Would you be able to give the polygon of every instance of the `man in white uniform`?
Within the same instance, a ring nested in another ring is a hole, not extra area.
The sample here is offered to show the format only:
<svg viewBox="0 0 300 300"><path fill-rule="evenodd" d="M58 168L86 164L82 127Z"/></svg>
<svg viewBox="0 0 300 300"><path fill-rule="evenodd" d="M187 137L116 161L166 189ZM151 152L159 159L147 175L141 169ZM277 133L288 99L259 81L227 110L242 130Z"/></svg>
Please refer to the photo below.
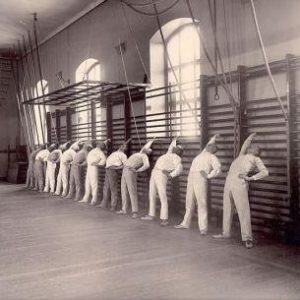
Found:
<svg viewBox="0 0 300 300"><path fill-rule="evenodd" d="M104 167L106 162L106 154L105 156L106 145L108 141L104 141L106 142L98 142L96 148L93 149L88 153L87 158L87 170L85 182L85 193L83 199L78 203L88 203L91 196L92 196L91 205L95 205L97 201L98 189L98 168L100 167Z"/></svg>
<svg viewBox="0 0 300 300"><path fill-rule="evenodd" d="M26 181L26 187L29 189L34 189L35 187L35 180L34 167L36 155L42 150L45 148L42 146L36 146L30 154L28 158L28 165Z"/></svg>
<svg viewBox="0 0 300 300"><path fill-rule="evenodd" d="M152 220L155 218L156 210L156 197L158 193L160 199L161 205L160 217L162 226L168 226L168 202L166 190L167 186L167 181L178 176L182 173L183 169L181 158L183 150L180 146L176 146L177 138L175 138L170 145L168 150L166 154L162 155L157 161L152 171L150 180L149 195L149 214L141 218L143 220Z"/></svg>
<svg viewBox="0 0 300 300"><path fill-rule="evenodd" d="M183 221L178 225L174 227L178 229L181 228L189 228L193 216L195 204L195 198L196 198L198 210L198 223L201 236L202 235L206 235L208 226L207 209L207 180L213 178L217 176L221 173L221 164L217 157L213 154L217 152L216 141L217 135L215 135L208 143L202 152L194 158L189 172L187 185L186 200L186 212Z"/></svg>
<svg viewBox="0 0 300 300"><path fill-rule="evenodd" d="M106 161L106 169L105 180L103 190L103 198L101 203L99 206L102 208L107 208L109 201L110 203L110 210L115 212L118 198L118 178L119 180L118 170L121 170L124 166L127 160L127 155L123 152L126 152L127 148L127 144L132 140L130 139L125 142L120 146L118 150L114 152L109 155Z"/></svg>
<svg viewBox="0 0 300 300"><path fill-rule="evenodd" d="M46 181L45 185L44 192L48 193L50 190L50 194L55 192L55 184L56 180L55 175L56 167L59 162L64 151L67 150L70 145L69 141L59 146L59 148L52 151L49 155L47 163L46 176Z"/></svg>
<svg viewBox="0 0 300 300"><path fill-rule="evenodd" d="M241 230L242 240L245 244L246 248L253 248L253 242L249 201L248 196L249 181L255 181L268 176L268 171L261 159L259 158L260 150L258 146L250 145L255 135L253 132L246 140L243 145L239 155L233 162L230 167L225 184L223 198L223 234L212 236L215 238L230 238L231 234L231 228L233 213L233 203L234 203L238 213ZM258 169L259 172L249 178L248 174Z"/></svg>
<svg viewBox="0 0 300 300"><path fill-rule="evenodd" d="M87 165L86 161L89 151L93 148L92 144L88 143L85 143L82 149L78 152L77 152L71 165L69 184L69 190L68 194L66 198L71 199L73 198L74 194L76 194L74 201L79 201L82 196L83 184L82 180L83 181L82 177L83 173L83 167Z"/></svg>
<svg viewBox="0 0 300 300"><path fill-rule="evenodd" d="M151 140L142 148L140 152L132 154L125 163L123 170L121 181L122 210L118 211L118 214L127 214L128 205L131 200L132 213L132 217L137 219L138 213L138 204L137 181L137 175L138 173L146 171L150 166L149 158L148 157L152 152L151 148L150 148L154 140Z"/></svg>
<svg viewBox="0 0 300 300"><path fill-rule="evenodd" d="M48 159L48 157L51 151L55 149L56 145L57 144L52 144L46 149L44 149L38 152L35 159L35 166L34 164L35 172L35 176L37 185L37 189L41 192L43 192L45 181L45 171L46 163Z"/></svg>
<svg viewBox="0 0 300 300"><path fill-rule="evenodd" d="M55 195L60 195L61 193L62 198L66 196L68 191L69 177L70 165L74 158L77 151L79 151L82 144L83 143L79 140L71 145L71 147L62 154L61 159L59 171L57 181L57 185ZM62 195L61 192L61 188L63 188Z"/></svg>

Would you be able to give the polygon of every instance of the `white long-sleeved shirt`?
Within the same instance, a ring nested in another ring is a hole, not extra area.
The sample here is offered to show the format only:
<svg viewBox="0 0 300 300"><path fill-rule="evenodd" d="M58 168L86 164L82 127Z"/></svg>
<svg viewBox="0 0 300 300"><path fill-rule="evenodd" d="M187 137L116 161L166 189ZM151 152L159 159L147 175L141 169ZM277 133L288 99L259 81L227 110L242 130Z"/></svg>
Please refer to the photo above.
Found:
<svg viewBox="0 0 300 300"><path fill-rule="evenodd" d="M108 157L106 161L106 168L115 167L120 167L124 165L125 165L126 161L127 161L127 157L125 153L121 151L116 151L112 153L108 156Z"/></svg>
<svg viewBox="0 0 300 300"><path fill-rule="evenodd" d="M48 157L50 153L48 149L44 149L40 151L39 151L36 156L35 159L36 160L40 160L46 162L48 159Z"/></svg>
<svg viewBox="0 0 300 300"><path fill-rule="evenodd" d="M93 165L91 164L97 164L99 166L105 166L106 160L106 156L103 152L103 151L98 148L94 148L88 153L87 158L87 163L88 167L91 166Z"/></svg>
<svg viewBox="0 0 300 300"><path fill-rule="evenodd" d="M205 150L203 150L200 154L195 157L193 161L190 169L190 173L193 172L197 172L204 171L206 174L208 179L218 176L221 172L221 164L218 158L213 154Z"/></svg>
<svg viewBox="0 0 300 300"><path fill-rule="evenodd" d="M259 157L255 156L252 154L246 154L242 155L239 155L233 162L230 167L228 174L230 176L236 176L243 175L247 176L249 173L255 171L257 168L258 172L259 173L257 173L251 177L255 180L258 180L263 178L269 175L269 173L263 162Z"/></svg>
<svg viewBox="0 0 300 300"><path fill-rule="evenodd" d="M182 173L183 169L181 158L176 154L174 153L169 153L169 152L159 157L154 167L154 170L166 171L169 172L170 177L174 178L174 177L178 176Z"/></svg>
<svg viewBox="0 0 300 300"><path fill-rule="evenodd" d="M62 154L61 158L61 162L62 164L67 163L69 163L73 161L76 153L76 151L71 148L67 150Z"/></svg>
<svg viewBox="0 0 300 300"><path fill-rule="evenodd" d="M142 172L146 170L150 167L150 164L148 156L144 153L134 153L128 158L125 164L125 166L136 170L138 172Z"/></svg>

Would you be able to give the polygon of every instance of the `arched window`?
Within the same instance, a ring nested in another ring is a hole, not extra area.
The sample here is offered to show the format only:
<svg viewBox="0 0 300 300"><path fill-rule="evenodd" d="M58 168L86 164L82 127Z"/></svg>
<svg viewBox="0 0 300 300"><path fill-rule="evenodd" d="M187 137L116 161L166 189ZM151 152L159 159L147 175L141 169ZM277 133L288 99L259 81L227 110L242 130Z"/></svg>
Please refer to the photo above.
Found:
<svg viewBox="0 0 300 300"><path fill-rule="evenodd" d="M80 64L76 70L75 77L77 83L84 81L100 81L101 76L100 69L100 65L99 61L93 58L88 58ZM84 104L79 104L76 108L75 122L78 126L77 127L78 138L91 138L91 127L87 124L91 122L91 103L82 103ZM99 102L95 108L95 112L96 122L101 121L102 119L102 115L101 110Z"/></svg>
<svg viewBox="0 0 300 300"><path fill-rule="evenodd" d="M76 70L75 76L76 80L76 83L80 82L84 80L100 80L101 76L100 71L100 64L98 60L92 58L88 58L80 64Z"/></svg>
<svg viewBox="0 0 300 300"><path fill-rule="evenodd" d="M175 112L171 116L170 126L172 131L187 136L199 135L199 126L194 122L193 113L189 108L189 106L195 109L200 107L200 93L199 80L201 72L200 67L200 42L198 33L191 19L187 18L180 18L169 22L162 27L166 44L166 50L164 47L159 32L156 32L151 39L150 44L150 55L151 79L155 88L165 86L167 95L156 100L155 106L147 102L148 113L155 113L165 111ZM182 90L181 95L177 86L177 80L181 84Z"/></svg>
<svg viewBox="0 0 300 300"><path fill-rule="evenodd" d="M46 105L44 111L44 107L41 105L34 105L34 112L36 124L36 128L35 132L34 137L35 144L38 144L43 143L43 135L45 139L45 142L47 138L46 136L47 128L46 121L45 109L46 111L46 113L50 111L48 106ZM43 80L37 82L37 83L33 90L33 94L34 98L42 96L49 93L49 88L48 83L47 81L43 79Z"/></svg>
<svg viewBox="0 0 300 300"><path fill-rule="evenodd" d="M166 64L168 85L173 89L172 86L176 85L177 80L182 84L183 96L178 93L174 93L169 107L170 111L175 111L176 120L174 129L184 135L191 136L197 134L198 125L194 123L193 113L189 108L190 105L193 109L200 107L200 91L198 79L200 78L200 43L198 34L193 24L188 24L180 27L171 35L167 41L167 50L173 67L173 71L168 61Z"/></svg>

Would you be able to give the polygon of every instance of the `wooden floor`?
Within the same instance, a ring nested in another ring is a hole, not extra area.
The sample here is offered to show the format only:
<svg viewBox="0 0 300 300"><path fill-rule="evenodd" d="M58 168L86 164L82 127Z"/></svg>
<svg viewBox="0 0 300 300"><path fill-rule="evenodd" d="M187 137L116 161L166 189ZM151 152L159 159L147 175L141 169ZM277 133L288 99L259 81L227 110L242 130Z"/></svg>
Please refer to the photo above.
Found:
<svg viewBox="0 0 300 300"><path fill-rule="evenodd" d="M162 228L156 223L147 223L140 220L134 220L92 207L57 198L52 198L47 195L25 190L19 185L0 184L0 299L40 299L98 299L102 300L115 299L152 299L240 299L300 299L300 249L296 247L289 247L273 242L262 241L253 250L246 250L236 240L216 241L209 237L201 237L196 228L189 230L176 230L171 227Z"/></svg>

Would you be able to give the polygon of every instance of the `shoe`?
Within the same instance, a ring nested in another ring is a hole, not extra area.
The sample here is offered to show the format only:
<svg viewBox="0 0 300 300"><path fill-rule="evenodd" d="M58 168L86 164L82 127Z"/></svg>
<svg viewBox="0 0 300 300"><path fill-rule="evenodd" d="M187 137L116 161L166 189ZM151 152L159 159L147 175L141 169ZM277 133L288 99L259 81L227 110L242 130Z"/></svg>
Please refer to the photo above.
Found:
<svg viewBox="0 0 300 300"><path fill-rule="evenodd" d="M110 207L110 212L115 212L116 210L117 209L111 208Z"/></svg>
<svg viewBox="0 0 300 300"><path fill-rule="evenodd" d="M124 215L127 213L123 210L120 210L116 212L116 213L120 215Z"/></svg>
<svg viewBox="0 0 300 300"><path fill-rule="evenodd" d="M201 236L206 236L207 234L207 232L203 230L201 230L200 233Z"/></svg>
<svg viewBox="0 0 300 300"><path fill-rule="evenodd" d="M138 213L132 213L132 218L134 219L138 218Z"/></svg>
<svg viewBox="0 0 300 300"><path fill-rule="evenodd" d="M212 237L216 239L228 239L231 237L229 235L219 234L217 235L213 235Z"/></svg>
<svg viewBox="0 0 300 300"><path fill-rule="evenodd" d="M189 229L189 228L181 224L177 224L179 225L175 225L174 228L177 229Z"/></svg>
<svg viewBox="0 0 300 300"><path fill-rule="evenodd" d="M169 222L168 224L168 220L162 220L160 224L162 226L168 226Z"/></svg>
<svg viewBox="0 0 300 300"><path fill-rule="evenodd" d="M90 204L91 206L95 206L96 204L95 200L94 202L93 200Z"/></svg>
<svg viewBox="0 0 300 300"><path fill-rule="evenodd" d="M62 197L66 197L68 195L63 193L61 196Z"/></svg>
<svg viewBox="0 0 300 300"><path fill-rule="evenodd" d="M154 220L154 217L149 215L147 215L142 217L141 216L141 220L150 221Z"/></svg>
<svg viewBox="0 0 300 300"><path fill-rule="evenodd" d="M246 240L245 242L245 246L248 250L249 249L253 248L253 242L250 240Z"/></svg>
<svg viewBox="0 0 300 300"><path fill-rule="evenodd" d="M77 202L80 203L87 203L89 202L83 199Z"/></svg>

